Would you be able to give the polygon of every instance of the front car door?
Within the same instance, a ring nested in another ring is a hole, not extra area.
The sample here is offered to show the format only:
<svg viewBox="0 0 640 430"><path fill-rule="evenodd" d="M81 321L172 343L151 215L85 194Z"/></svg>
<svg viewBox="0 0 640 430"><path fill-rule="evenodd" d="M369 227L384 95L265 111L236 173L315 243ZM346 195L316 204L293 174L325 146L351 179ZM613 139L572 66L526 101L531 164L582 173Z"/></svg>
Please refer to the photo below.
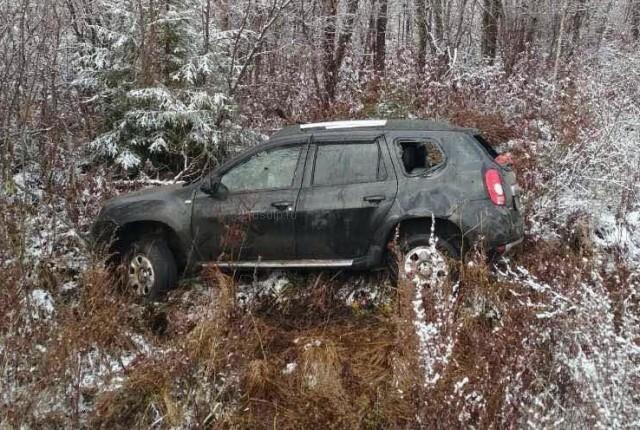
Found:
<svg viewBox="0 0 640 430"><path fill-rule="evenodd" d="M192 230L199 261L224 260L245 261L289 259L295 256L295 231L294 218L308 146L306 142L294 141L260 151L244 157L230 167L216 174L220 176L220 188L224 191L212 196L198 190L193 201Z"/></svg>
<svg viewBox="0 0 640 430"><path fill-rule="evenodd" d="M314 259L352 259L365 255L371 246L374 233L383 221L386 214L393 204L397 191L397 181L388 150L383 137L352 134L349 138L315 138L309 152L304 181L299 198L296 213L296 248L299 258Z"/></svg>

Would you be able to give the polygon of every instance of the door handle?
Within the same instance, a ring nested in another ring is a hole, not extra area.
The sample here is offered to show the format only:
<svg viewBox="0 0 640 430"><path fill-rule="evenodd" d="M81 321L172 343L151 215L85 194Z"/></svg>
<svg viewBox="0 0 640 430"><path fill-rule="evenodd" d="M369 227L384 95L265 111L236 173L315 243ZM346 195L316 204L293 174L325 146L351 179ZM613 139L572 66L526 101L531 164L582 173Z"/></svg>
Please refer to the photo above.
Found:
<svg viewBox="0 0 640 430"><path fill-rule="evenodd" d="M287 201L278 201L280 202L275 202L271 203L271 206L276 208L279 210L284 210L291 209L292 203Z"/></svg>
<svg viewBox="0 0 640 430"><path fill-rule="evenodd" d="M371 196L367 196L362 199L365 201L366 201L377 204L381 202L387 198L383 195L373 195Z"/></svg>

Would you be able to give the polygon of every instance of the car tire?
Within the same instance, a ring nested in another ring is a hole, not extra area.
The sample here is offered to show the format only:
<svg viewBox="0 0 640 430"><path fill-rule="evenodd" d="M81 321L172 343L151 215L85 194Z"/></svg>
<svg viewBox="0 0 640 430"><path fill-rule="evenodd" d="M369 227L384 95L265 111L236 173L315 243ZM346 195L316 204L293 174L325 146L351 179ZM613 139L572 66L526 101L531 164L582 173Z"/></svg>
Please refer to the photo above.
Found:
<svg viewBox="0 0 640 430"><path fill-rule="evenodd" d="M406 269L409 264L407 260L419 260L414 264L425 264L427 270L434 270L436 276L436 271L445 268L444 276L450 280L457 280L459 271L452 262L460 260L461 256L461 250L460 241L453 237L446 238L435 235L436 241L435 247L431 246L432 235L428 234L416 234L410 236L405 239L400 239L396 251L387 253L387 262L392 280L396 285L401 280L405 278L407 270ZM443 264L446 266L440 267L429 267Z"/></svg>
<svg viewBox="0 0 640 430"><path fill-rule="evenodd" d="M177 267L175 258L168 246L167 242L161 237L150 237L135 241L131 245L124 261L126 289L136 295L151 301L161 300L166 292L173 288L177 283Z"/></svg>

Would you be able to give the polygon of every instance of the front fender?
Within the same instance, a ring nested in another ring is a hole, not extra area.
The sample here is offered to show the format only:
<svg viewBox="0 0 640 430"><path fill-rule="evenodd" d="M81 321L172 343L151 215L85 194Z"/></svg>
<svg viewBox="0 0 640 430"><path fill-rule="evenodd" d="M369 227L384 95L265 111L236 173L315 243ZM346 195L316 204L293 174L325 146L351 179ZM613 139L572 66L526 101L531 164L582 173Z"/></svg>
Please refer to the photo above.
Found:
<svg viewBox="0 0 640 430"><path fill-rule="evenodd" d="M161 224L175 233L179 239L183 248L187 249L190 238L191 203L178 204L164 200L140 200L118 205L105 206L99 215L92 228L92 236L96 245L111 243L117 236L118 230L134 223L154 223Z"/></svg>

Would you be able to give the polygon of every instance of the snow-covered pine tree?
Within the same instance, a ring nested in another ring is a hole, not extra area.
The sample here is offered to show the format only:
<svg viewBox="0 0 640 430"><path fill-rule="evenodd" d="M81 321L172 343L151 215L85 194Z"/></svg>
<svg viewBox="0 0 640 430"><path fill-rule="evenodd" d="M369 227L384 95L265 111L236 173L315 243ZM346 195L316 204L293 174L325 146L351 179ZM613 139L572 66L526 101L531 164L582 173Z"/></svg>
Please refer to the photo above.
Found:
<svg viewBox="0 0 640 430"><path fill-rule="evenodd" d="M103 117L102 130L90 144L99 156L109 158L127 169L137 168L146 162L175 171L183 170L196 158L216 154L221 148L220 126L222 119L235 107L233 101L226 95L224 78L228 76L230 61L225 34L210 26L207 33L208 43L204 39L203 21L200 16L203 0L145 0L138 2L123 0L98 0L95 19L85 19L83 31L72 46L76 73L72 85L88 96Z"/></svg>

